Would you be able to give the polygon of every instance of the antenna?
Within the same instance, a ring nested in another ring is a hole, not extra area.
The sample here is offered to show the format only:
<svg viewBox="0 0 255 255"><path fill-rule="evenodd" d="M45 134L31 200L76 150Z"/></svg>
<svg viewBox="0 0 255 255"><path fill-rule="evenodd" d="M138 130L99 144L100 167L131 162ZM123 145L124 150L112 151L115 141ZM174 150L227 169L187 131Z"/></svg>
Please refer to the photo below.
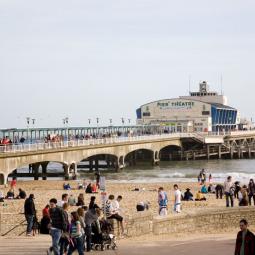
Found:
<svg viewBox="0 0 255 255"><path fill-rule="evenodd" d="M223 94L223 78L221 73L220 79L221 93L222 96Z"/></svg>
<svg viewBox="0 0 255 255"><path fill-rule="evenodd" d="M189 75L189 95L191 91L191 75Z"/></svg>

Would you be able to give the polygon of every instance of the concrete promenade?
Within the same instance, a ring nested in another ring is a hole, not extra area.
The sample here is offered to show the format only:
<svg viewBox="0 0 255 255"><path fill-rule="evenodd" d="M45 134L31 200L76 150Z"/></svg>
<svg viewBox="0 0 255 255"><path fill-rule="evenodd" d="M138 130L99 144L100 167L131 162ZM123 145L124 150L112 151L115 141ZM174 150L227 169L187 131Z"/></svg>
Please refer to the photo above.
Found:
<svg viewBox="0 0 255 255"><path fill-rule="evenodd" d="M118 250L114 251L112 250L101 252L103 251L93 251L92 254L99 255L99 254L112 255L151 255L155 254L166 255L172 254L173 255L197 255L200 250L203 254L210 255L234 255L235 239L235 234L230 235L224 235L208 236L191 239L183 239L174 240L170 238L162 241L158 240L152 241L120 240L118 243ZM41 255L46 254L46 251L50 244L50 237L41 235L42 236L30 237L0 238L0 255Z"/></svg>

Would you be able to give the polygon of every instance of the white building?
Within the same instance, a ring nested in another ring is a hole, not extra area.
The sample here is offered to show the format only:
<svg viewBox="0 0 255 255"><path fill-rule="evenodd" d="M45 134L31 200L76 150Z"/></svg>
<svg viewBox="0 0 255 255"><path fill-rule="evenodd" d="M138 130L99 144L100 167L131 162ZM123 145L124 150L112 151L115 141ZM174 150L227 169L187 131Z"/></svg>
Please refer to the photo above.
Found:
<svg viewBox="0 0 255 255"><path fill-rule="evenodd" d="M159 100L142 105L137 111L137 124L147 125L154 124L164 126L172 132L193 132L224 131L236 129L238 112L234 108L227 106L227 99L226 97L215 92L210 92L208 84L205 81L201 83L199 92L191 92L189 96L183 96L178 98Z"/></svg>

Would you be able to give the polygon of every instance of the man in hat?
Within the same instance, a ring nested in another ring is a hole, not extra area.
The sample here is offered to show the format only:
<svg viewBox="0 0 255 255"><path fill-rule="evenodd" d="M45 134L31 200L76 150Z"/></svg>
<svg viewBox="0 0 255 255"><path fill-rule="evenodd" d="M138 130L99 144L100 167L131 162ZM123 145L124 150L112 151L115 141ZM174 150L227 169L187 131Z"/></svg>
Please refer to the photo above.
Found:
<svg viewBox="0 0 255 255"><path fill-rule="evenodd" d="M183 200L186 201L193 201L193 195L190 191L190 188L187 188L185 194L184 192L184 196Z"/></svg>

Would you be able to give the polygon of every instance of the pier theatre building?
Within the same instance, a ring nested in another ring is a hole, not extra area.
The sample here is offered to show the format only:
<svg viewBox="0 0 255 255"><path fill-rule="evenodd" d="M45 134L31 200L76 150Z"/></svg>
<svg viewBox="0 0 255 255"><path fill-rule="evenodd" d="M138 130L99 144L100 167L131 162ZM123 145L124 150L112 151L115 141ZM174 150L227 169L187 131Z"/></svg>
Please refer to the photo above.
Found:
<svg viewBox="0 0 255 255"><path fill-rule="evenodd" d="M163 126L171 132L214 132L235 130L240 121L239 113L236 109L227 105L227 99L226 97L215 92L209 91L209 87L206 81L204 81L199 84L199 92L190 92L190 96L184 96L174 99L167 99L151 102L143 105L136 111L137 115L137 124L142 125L150 125L150 124Z"/></svg>

